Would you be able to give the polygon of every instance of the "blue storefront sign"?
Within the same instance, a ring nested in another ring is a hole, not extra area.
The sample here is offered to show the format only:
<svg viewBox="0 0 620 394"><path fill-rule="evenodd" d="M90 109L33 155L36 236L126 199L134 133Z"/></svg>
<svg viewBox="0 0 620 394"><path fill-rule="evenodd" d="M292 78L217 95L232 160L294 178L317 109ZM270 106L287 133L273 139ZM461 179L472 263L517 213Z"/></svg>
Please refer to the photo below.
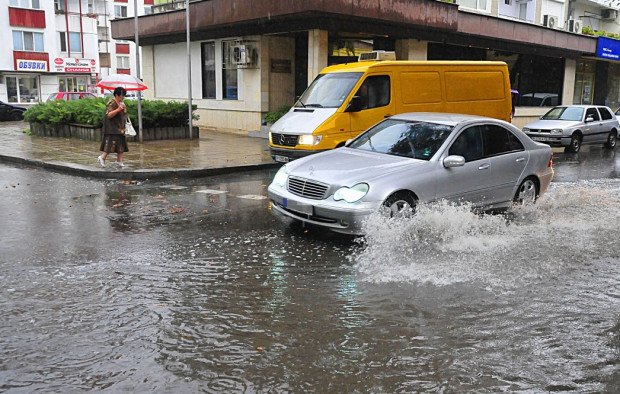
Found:
<svg viewBox="0 0 620 394"><path fill-rule="evenodd" d="M602 58L616 60L620 60L620 40L613 39L604 37L598 37L596 56Z"/></svg>

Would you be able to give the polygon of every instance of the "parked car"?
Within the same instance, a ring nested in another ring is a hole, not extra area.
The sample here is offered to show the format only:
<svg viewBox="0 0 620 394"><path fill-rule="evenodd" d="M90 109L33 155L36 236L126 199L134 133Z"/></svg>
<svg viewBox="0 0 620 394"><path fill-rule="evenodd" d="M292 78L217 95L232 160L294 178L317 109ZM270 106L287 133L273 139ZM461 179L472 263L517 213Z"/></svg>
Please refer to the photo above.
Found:
<svg viewBox="0 0 620 394"><path fill-rule="evenodd" d="M23 120L23 115L26 109L18 106L0 101L0 120L4 121L9 120Z"/></svg>
<svg viewBox="0 0 620 394"><path fill-rule="evenodd" d="M56 100L62 100L69 101L82 99L89 98L96 98L95 94L88 92L55 92L48 97L47 101Z"/></svg>
<svg viewBox="0 0 620 394"><path fill-rule="evenodd" d="M610 149L615 149L620 124L610 108L603 106L579 105L556 106L538 120L527 124L522 130L534 141L543 142L552 146L564 146L566 152L578 152L583 144L601 144Z"/></svg>
<svg viewBox="0 0 620 394"><path fill-rule="evenodd" d="M383 206L394 216L415 208L418 202L445 199L456 202L470 202L474 208L487 209L509 208L514 203L530 203L547 190L553 175L551 147L533 141L517 128L504 121L479 116L435 113L410 113L392 116L372 127L343 147L302 158L286 164L278 171L268 189L273 211L297 220L328 228L341 233L360 234L365 219Z"/></svg>
<svg viewBox="0 0 620 394"><path fill-rule="evenodd" d="M616 110L615 114L616 118L620 121L620 108Z"/></svg>
<svg viewBox="0 0 620 394"><path fill-rule="evenodd" d="M559 103L559 98L558 94L552 93L527 93L520 96L519 101L521 106L532 106L536 107L545 106L557 106Z"/></svg>

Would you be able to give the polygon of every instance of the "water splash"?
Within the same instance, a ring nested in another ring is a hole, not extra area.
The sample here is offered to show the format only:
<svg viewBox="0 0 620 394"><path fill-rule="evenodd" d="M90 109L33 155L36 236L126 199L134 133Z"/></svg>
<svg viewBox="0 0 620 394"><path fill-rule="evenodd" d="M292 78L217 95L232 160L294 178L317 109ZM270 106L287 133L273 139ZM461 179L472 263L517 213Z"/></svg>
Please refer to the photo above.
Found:
<svg viewBox="0 0 620 394"><path fill-rule="evenodd" d="M596 259L620 257L620 244L617 240L617 229L620 222L620 180L599 180L573 183L555 183L536 205L517 208L504 215L479 215L471 211L470 206L459 206L444 202L420 205L414 219L388 219L378 214L371 217L366 224L365 248L352 257L362 278L371 282L411 282L430 283L438 286L466 282L482 282L494 287L512 288L539 278L547 278L584 262Z"/></svg>

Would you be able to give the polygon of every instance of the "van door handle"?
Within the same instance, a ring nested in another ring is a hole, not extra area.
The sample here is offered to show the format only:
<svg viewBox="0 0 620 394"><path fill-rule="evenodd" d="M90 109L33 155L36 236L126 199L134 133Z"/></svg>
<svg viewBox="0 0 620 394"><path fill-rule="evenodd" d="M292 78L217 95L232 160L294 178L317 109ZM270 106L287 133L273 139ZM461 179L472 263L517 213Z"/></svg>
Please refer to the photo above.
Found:
<svg viewBox="0 0 620 394"><path fill-rule="evenodd" d="M520 157L516 159L516 162L522 162L526 159L524 157Z"/></svg>
<svg viewBox="0 0 620 394"><path fill-rule="evenodd" d="M383 118L387 118L393 115L391 114L387 114L383 116L385 117Z"/></svg>
<svg viewBox="0 0 620 394"><path fill-rule="evenodd" d="M486 163L481 165L477 168L480 170L485 170L489 168L490 167L490 163Z"/></svg>

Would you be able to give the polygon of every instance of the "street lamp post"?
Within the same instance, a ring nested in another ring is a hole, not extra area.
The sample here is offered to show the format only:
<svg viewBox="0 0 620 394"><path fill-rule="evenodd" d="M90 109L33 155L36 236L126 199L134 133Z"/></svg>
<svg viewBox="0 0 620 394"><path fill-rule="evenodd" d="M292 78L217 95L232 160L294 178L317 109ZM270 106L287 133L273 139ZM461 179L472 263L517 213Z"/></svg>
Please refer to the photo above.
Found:
<svg viewBox="0 0 620 394"><path fill-rule="evenodd" d="M190 7L189 0L186 0L186 30L187 52L187 61L188 83L188 113L189 137L190 141L193 137L193 130L192 107L192 98L191 75L191 61L190 38Z"/></svg>
<svg viewBox="0 0 620 394"><path fill-rule="evenodd" d="M134 0L134 35L136 48L136 52L135 56L136 60L136 77L140 80L140 53L139 46L138 23L138 13L137 0ZM137 93L138 109L138 132L139 142L142 143L143 141L142 112L141 92L138 89Z"/></svg>

